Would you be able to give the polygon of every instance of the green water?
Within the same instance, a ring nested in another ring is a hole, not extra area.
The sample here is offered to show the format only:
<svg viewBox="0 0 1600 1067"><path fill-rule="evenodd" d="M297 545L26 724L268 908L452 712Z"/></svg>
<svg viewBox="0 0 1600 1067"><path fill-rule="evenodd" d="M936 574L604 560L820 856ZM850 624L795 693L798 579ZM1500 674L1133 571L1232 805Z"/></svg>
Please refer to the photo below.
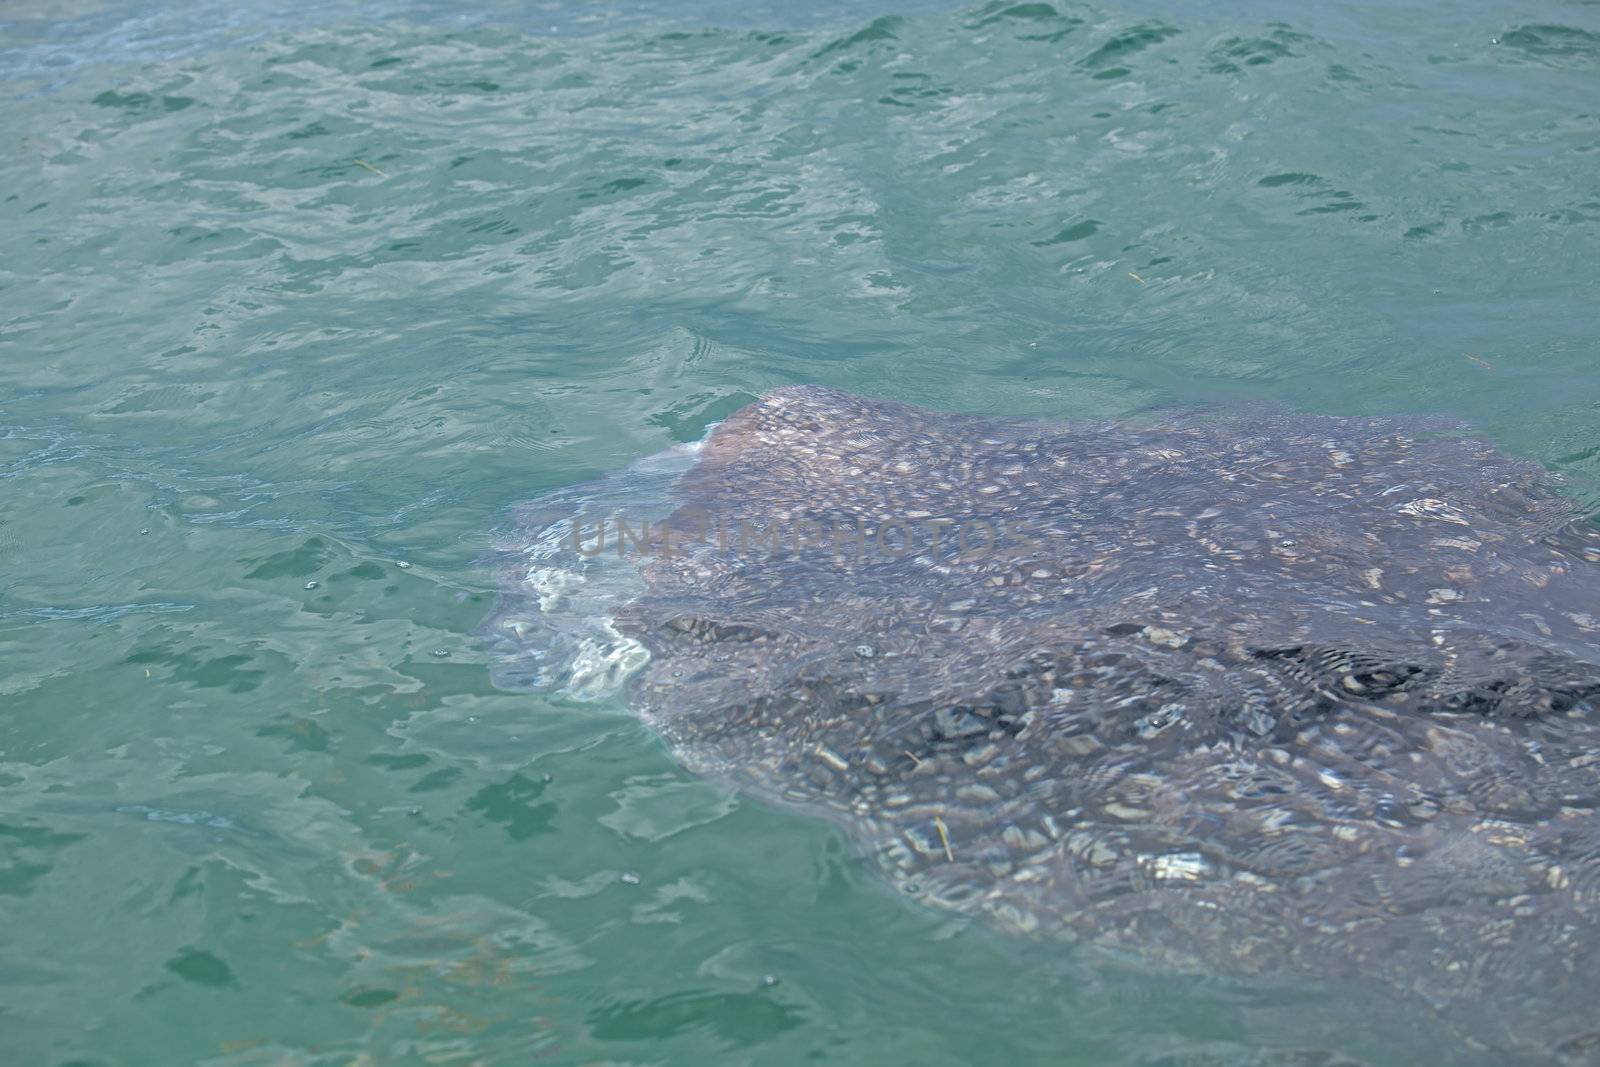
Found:
<svg viewBox="0 0 1600 1067"><path fill-rule="evenodd" d="M815 8L593 4L524 9L333 3L315 8L18 4L0 16L0 456L0 1061L9 1064L1154 1063L1163 1050L1244 1049L1281 1040L1238 996L1208 984L1087 974L894 900L827 826L737 800L684 775L628 713L495 690L472 632L493 607L493 576L479 563L510 505L684 440L766 388L802 381L980 413L1108 417L1166 405L1256 403L1331 413L1448 412L1566 476L1580 498L1600 499L1596 237L1600 213L1600 7L1564 2L1323 5L1285 18L1266 5L1133 2L1121 7ZM1373 1062L1414 1062L1402 1035L1349 1037Z"/></svg>

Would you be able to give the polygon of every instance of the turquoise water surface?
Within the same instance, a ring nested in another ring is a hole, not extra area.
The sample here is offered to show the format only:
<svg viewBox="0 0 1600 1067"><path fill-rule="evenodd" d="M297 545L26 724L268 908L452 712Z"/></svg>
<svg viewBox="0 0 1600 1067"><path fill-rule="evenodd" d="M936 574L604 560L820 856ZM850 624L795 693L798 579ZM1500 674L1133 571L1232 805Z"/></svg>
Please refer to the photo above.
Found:
<svg viewBox="0 0 1600 1067"><path fill-rule="evenodd" d="M1471 420L1504 449L1560 471L1580 500L1599 502L1600 7L1575 1L1271 4L787 4L275 2L9 4L0 21L0 994L0 1063L40 1064L1240 1063L1254 1049L1293 1043L1294 996L1206 983L1098 973L894 900L830 827L740 800L684 774L627 710L495 689L476 630L495 603L485 556L512 505L687 440L766 389L803 381L974 413L1105 418L1174 405L1245 403L1332 414L1441 412ZM1428 1062L1426 1038L1351 992L1314 1043L1379 1063Z"/></svg>

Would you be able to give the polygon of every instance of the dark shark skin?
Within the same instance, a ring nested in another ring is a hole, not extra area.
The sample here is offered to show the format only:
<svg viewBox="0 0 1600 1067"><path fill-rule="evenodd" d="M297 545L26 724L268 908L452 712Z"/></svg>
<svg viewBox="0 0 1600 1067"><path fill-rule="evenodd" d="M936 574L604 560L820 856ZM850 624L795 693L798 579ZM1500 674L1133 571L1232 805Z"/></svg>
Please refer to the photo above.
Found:
<svg viewBox="0 0 1600 1067"><path fill-rule="evenodd" d="M1465 1048L1535 1062L1600 1063L1600 671L1600 538L1537 466L1507 458L1447 422L1248 416L1150 426L1049 424L939 413L816 387L789 387L719 424L675 487L649 552L633 552L644 586L615 612L615 628L650 652L626 695L687 768L763 799L834 819L907 896L1036 937L1056 937L1166 971L1380 983L1442 1020Z"/></svg>

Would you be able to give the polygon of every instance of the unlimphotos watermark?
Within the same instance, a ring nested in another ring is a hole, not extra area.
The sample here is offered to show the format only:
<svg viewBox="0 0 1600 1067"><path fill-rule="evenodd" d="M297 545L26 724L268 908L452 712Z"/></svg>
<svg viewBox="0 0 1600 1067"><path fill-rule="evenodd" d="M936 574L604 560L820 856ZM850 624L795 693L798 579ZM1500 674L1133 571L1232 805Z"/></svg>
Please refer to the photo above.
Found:
<svg viewBox="0 0 1600 1067"><path fill-rule="evenodd" d="M914 556L936 561L977 562L999 554L1023 554L1039 547L1040 535L1027 521L1016 518L940 518L921 513L868 519L854 518L825 519L812 516L733 517L705 512L680 512L667 519L653 521L620 515L571 518L566 539L573 553L589 559L611 551L618 556L641 555L661 557L690 553L716 552L750 560L783 557L828 556L841 561L861 562L871 558L894 560Z"/></svg>

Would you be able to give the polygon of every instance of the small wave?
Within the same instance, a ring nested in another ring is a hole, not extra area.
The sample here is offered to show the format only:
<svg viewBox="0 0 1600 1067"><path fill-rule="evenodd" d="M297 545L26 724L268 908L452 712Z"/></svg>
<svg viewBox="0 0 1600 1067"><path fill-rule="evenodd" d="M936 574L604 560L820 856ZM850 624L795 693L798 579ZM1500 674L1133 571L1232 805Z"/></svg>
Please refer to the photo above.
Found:
<svg viewBox="0 0 1600 1067"><path fill-rule="evenodd" d="M612 622L616 609L643 590L635 554L608 550L604 530L621 518L631 523L657 523L671 511L670 490L682 473L694 464L701 445L677 445L593 482L551 491L515 509L512 526L496 539L494 560L501 590L499 605L480 633L492 650L491 680L500 688L546 692L586 703L610 698L650 657L642 645L618 632Z"/></svg>

